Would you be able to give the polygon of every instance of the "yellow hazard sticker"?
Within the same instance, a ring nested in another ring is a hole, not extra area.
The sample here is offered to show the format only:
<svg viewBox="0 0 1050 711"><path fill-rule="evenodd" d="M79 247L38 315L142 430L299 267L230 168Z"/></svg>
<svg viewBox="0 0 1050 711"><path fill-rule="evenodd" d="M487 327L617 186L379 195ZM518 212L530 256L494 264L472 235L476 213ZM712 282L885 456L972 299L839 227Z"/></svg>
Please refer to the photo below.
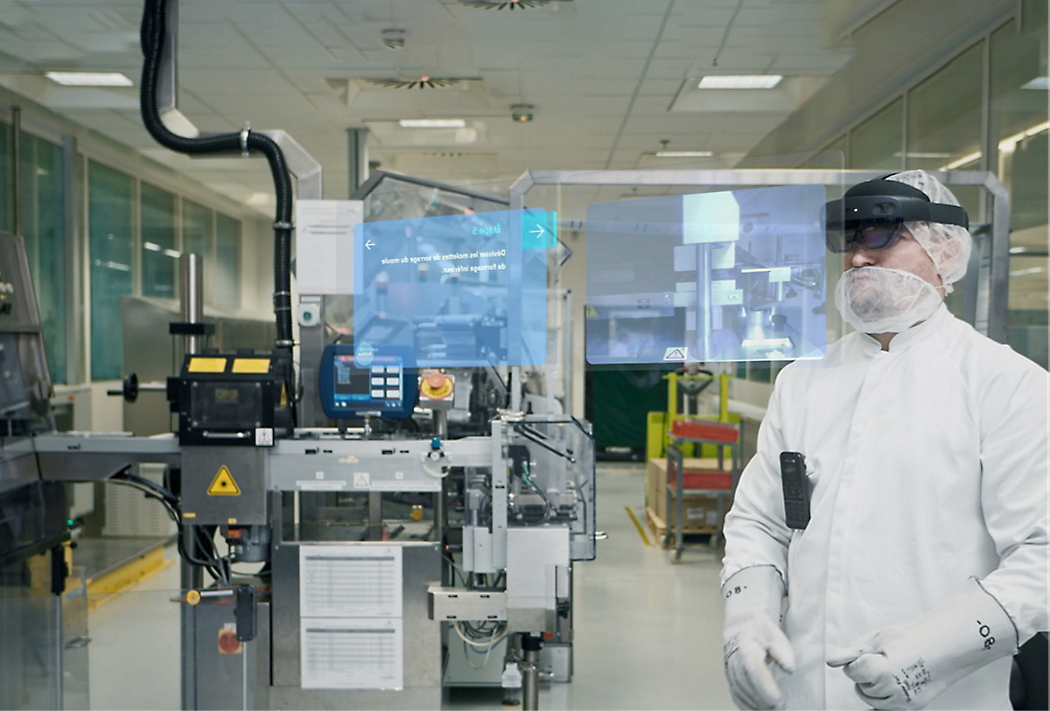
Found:
<svg viewBox="0 0 1050 711"><path fill-rule="evenodd" d="M213 479L206 493L211 496L236 496L242 494L240 490L228 468L224 465L222 465Z"/></svg>
<svg viewBox="0 0 1050 711"><path fill-rule="evenodd" d="M227 362L227 358L203 357L195 357L190 360L188 371L194 373L224 373Z"/></svg>
<svg viewBox="0 0 1050 711"><path fill-rule="evenodd" d="M266 374L269 370L271 361L267 358L237 358L233 360L232 373Z"/></svg>

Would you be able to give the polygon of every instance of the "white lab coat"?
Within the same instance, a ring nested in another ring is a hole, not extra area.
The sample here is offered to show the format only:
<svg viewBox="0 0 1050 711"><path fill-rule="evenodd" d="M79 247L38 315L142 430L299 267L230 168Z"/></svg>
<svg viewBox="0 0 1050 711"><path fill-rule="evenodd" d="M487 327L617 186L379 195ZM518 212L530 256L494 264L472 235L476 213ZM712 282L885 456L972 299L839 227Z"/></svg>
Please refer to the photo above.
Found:
<svg viewBox="0 0 1050 711"><path fill-rule="evenodd" d="M833 345L823 361L795 362L780 373L759 435L758 452L742 474L732 510L726 517L723 582L743 567L773 564L786 580L788 600L783 626L796 654L796 673L777 677L789 709L864 709L844 671L825 666L826 655L882 628L924 615L975 577L1008 613L1022 642L1047 626L1047 371L976 332L942 306L929 320L894 337L885 353L869 335L851 334ZM1011 659L1007 656L962 679L930 704L931 709L1008 709L1008 682ZM804 453L811 486L812 521L804 532L785 528L778 454L786 449Z"/></svg>

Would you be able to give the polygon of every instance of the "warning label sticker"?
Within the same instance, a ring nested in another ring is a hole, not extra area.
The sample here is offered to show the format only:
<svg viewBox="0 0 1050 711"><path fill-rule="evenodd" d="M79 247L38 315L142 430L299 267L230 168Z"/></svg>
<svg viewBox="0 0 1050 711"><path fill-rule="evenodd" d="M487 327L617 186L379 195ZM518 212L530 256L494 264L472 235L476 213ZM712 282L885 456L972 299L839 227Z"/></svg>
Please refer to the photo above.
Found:
<svg viewBox="0 0 1050 711"><path fill-rule="evenodd" d="M242 493L226 465L222 465L213 479L207 491L208 496L236 496Z"/></svg>

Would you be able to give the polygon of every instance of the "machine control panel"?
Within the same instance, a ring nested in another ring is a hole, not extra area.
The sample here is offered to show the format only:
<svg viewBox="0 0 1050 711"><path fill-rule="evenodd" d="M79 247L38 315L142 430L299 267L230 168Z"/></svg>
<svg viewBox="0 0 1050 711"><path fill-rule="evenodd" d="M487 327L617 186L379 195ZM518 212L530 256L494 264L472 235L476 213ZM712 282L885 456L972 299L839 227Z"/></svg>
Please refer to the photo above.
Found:
<svg viewBox="0 0 1050 711"><path fill-rule="evenodd" d="M418 373L411 349L392 346L377 348L364 344L333 344L326 347L322 355L320 379L320 397L325 414L332 419L343 419L372 414L394 419L410 418L418 398Z"/></svg>

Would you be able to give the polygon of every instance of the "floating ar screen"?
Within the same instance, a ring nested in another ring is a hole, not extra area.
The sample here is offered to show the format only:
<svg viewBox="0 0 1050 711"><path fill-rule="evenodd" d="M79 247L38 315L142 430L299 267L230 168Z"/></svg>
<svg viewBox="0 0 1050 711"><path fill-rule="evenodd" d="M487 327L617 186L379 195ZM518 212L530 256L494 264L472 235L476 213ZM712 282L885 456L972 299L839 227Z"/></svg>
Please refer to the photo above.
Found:
<svg viewBox="0 0 1050 711"><path fill-rule="evenodd" d="M826 198L822 185L796 185L591 204L587 214L587 255L586 358L592 364L619 363L700 362L818 358L825 353L825 248L820 213Z"/></svg>
<svg viewBox="0 0 1050 711"><path fill-rule="evenodd" d="M556 246L556 213L539 210L512 210L365 223L355 228L355 276L354 341L372 346L397 345L413 348L418 367L535 366L546 362L547 294L547 250Z"/></svg>

